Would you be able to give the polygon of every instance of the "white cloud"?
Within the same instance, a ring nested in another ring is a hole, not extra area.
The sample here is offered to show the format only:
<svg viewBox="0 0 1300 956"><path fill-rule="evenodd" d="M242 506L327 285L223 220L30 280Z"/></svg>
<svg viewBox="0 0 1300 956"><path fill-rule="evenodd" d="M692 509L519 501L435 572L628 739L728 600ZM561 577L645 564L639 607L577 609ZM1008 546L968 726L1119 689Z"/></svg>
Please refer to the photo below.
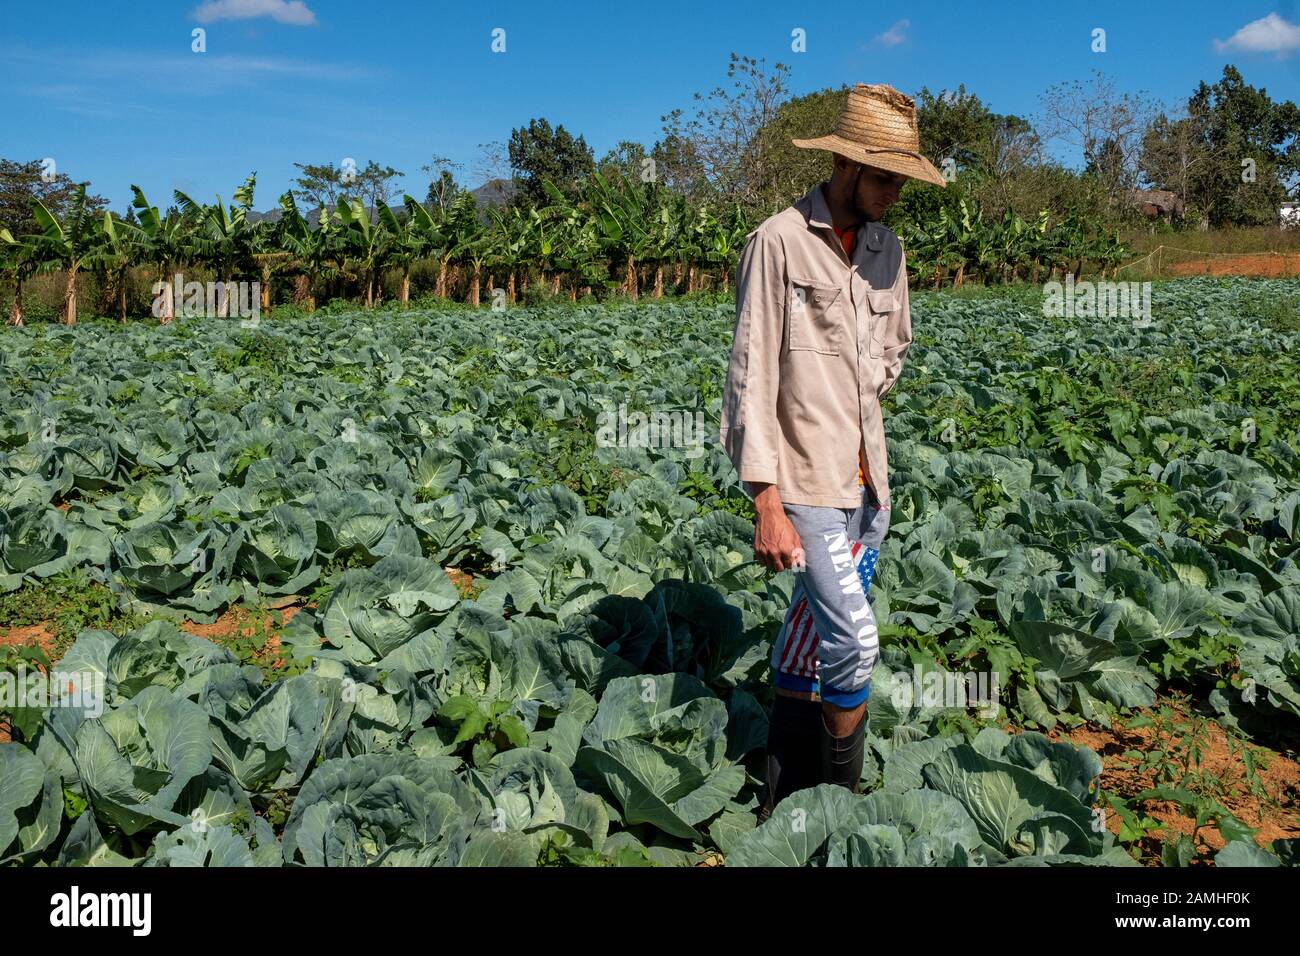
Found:
<svg viewBox="0 0 1300 956"><path fill-rule="evenodd" d="M1300 27L1272 13L1262 18L1245 25L1226 41L1214 40L1215 52L1274 52L1284 57L1300 48Z"/></svg>
<svg viewBox="0 0 1300 956"><path fill-rule="evenodd" d="M317 23L316 17L303 0L208 0L195 9L192 14L199 22L208 23L223 20L234 20L267 17L281 23L298 26L311 26Z"/></svg>
<svg viewBox="0 0 1300 956"><path fill-rule="evenodd" d="M874 41L890 47L898 45L906 41L907 37L906 32L910 26L910 21L905 18L892 25L888 30L874 38Z"/></svg>

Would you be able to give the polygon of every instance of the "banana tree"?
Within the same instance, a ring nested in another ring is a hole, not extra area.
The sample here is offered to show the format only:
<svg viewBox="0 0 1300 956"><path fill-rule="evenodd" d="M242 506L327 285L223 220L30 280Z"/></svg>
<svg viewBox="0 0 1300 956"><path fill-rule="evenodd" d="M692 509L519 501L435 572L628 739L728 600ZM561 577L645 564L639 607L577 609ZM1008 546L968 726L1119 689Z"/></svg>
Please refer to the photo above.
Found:
<svg viewBox="0 0 1300 956"><path fill-rule="evenodd" d="M442 225L448 245L445 255L446 261L459 275L462 263L469 261L473 264L473 290L467 301L472 298L472 303L477 306L479 302L479 290L483 257L482 249L486 230L478 214L477 202L472 195L462 191L452 201ZM444 294L450 296L450 289L444 286Z"/></svg>
<svg viewBox="0 0 1300 956"><path fill-rule="evenodd" d="M33 238L33 245L39 261L62 269L65 276L65 289L63 299L62 320L65 325L75 325L77 320L77 274L85 258L93 252L100 235L94 216L87 207L85 197L86 190L84 184L77 187L61 223L39 200L32 200L32 211L40 230Z"/></svg>
<svg viewBox="0 0 1300 956"><path fill-rule="evenodd" d="M686 232L686 237L683 247L687 264L687 292L692 293L701 286L698 265L706 260L712 243L712 237L716 227L715 219L711 211L706 207L699 207L692 210L691 216Z"/></svg>
<svg viewBox="0 0 1300 956"><path fill-rule="evenodd" d="M85 259L85 266L93 270L111 292L111 297L117 309L119 320L124 324L127 320L127 284L130 267L135 264L139 251L138 231L130 224L125 222L106 210L98 222L101 235L96 247Z"/></svg>
<svg viewBox="0 0 1300 956"><path fill-rule="evenodd" d="M1117 266L1128 254L1128 249L1120 238L1118 231L1111 234L1100 234L1094 242L1094 257L1102 263L1102 279L1106 278L1108 270L1113 277Z"/></svg>
<svg viewBox="0 0 1300 956"><path fill-rule="evenodd" d="M632 178L620 174L616 183L610 183L598 172L593 172L587 194L593 211L599 243L616 265L622 267L623 280L608 282L611 287L620 287L634 300L639 297L637 263L653 246L653 240L647 225L646 209L648 204L645 187Z"/></svg>
<svg viewBox="0 0 1300 956"><path fill-rule="evenodd" d="M668 238L662 256L673 264L672 284L674 293L680 292L686 261L696 253L691 250L691 232L694 215L694 211L686 197L680 193L670 192L667 198L668 216Z"/></svg>
<svg viewBox="0 0 1300 956"><path fill-rule="evenodd" d="M1030 281L1036 285L1039 280L1039 272L1046 261L1050 263L1051 251L1051 242L1049 226L1049 212L1045 209L1041 209L1035 222L1027 231L1026 247L1026 256L1030 264L1031 270Z"/></svg>
<svg viewBox="0 0 1300 956"><path fill-rule="evenodd" d="M576 302L580 286L585 290L596 284L604 281L608 273L608 266L599 248L598 229L585 207L567 197L550 180L543 180L543 187L553 201L539 212L546 228L551 229L550 240L554 248L552 261L557 270L575 275L570 286L570 299ZM554 291L559 292L558 274Z"/></svg>
<svg viewBox="0 0 1300 956"><path fill-rule="evenodd" d="M1085 229L1077 210L1071 210L1068 216L1055 229L1056 251L1061 267L1067 269L1077 280L1080 276L1089 251L1089 244Z"/></svg>
<svg viewBox="0 0 1300 956"><path fill-rule="evenodd" d="M286 192L278 199L282 214L279 224L279 233L285 249L292 257L292 268L298 273L295 283L294 302L310 312L315 310L314 291L320 279L330 271L330 266L337 253L337 217L323 207L319 211L317 226L315 230L300 212L291 192Z"/></svg>
<svg viewBox="0 0 1300 956"><path fill-rule="evenodd" d="M404 309L409 305L410 293L410 277L412 264L422 256L424 249L423 237L410 212L400 221L390 207L381 200L378 206L378 216L380 225L387 231L389 247L387 261L401 269L401 280L399 288L399 302Z"/></svg>
<svg viewBox="0 0 1300 956"><path fill-rule="evenodd" d="M1001 281L1006 282L1015 281L1027 257L1028 235L1028 224L1009 207L1004 214L1003 218L993 229L993 261L990 266Z"/></svg>
<svg viewBox="0 0 1300 956"><path fill-rule="evenodd" d="M273 282L279 277L294 268L294 256L287 248L282 234L284 226L282 217L281 221L273 222L265 219L253 224L250 251L251 258L260 271L260 308L262 312L270 312L272 305Z"/></svg>
<svg viewBox="0 0 1300 956"><path fill-rule="evenodd" d="M561 285L561 276L558 265L560 254L560 243L563 237L560 226L545 219L540 209L534 208L529 211L531 223L530 232L533 238L533 250L539 266L542 284L551 295L558 295Z"/></svg>
<svg viewBox="0 0 1300 956"><path fill-rule="evenodd" d="M408 193L402 199L407 212L406 227L414 245L417 258L427 257L437 260L438 270L434 295L444 299L447 294L447 275L449 258L454 254L454 238L450 223L450 210L444 213L441 208L436 216L427 208ZM404 286L406 282L406 273L404 273Z"/></svg>
<svg viewBox="0 0 1300 956"><path fill-rule="evenodd" d="M664 274L665 264L673 259L676 253L679 232L684 228L684 222L679 218L678 205L675 201L676 195L656 184L648 190L650 202L647 212L647 245L646 258L653 263L653 297L662 298L664 294Z"/></svg>
<svg viewBox="0 0 1300 956"><path fill-rule="evenodd" d="M15 240L7 229L0 228L0 273L6 276L14 285L13 296L7 324L13 326L20 326L24 324L23 301L23 283L35 271L36 261L32 247L26 243Z"/></svg>
<svg viewBox="0 0 1300 956"><path fill-rule="evenodd" d="M374 307L377 281L391 250L390 236L381 219L378 224L372 224L363 200L357 197L342 197L337 208L343 244L347 256L356 264L365 289L364 307L368 310Z"/></svg>
<svg viewBox="0 0 1300 956"><path fill-rule="evenodd" d="M725 293L730 287L730 276L737 262L748 229L744 215L738 203L723 217L713 219L710 231L710 242L705 254L707 261L719 267L722 275L722 289Z"/></svg>
<svg viewBox="0 0 1300 956"><path fill-rule="evenodd" d="M489 233L478 213L476 200L469 193L461 193L452 202L447 219L442 223L448 245L446 254L447 260L459 277L463 265L469 265L470 276L467 285L466 302L475 307L480 306L483 264L489 260L491 254Z"/></svg>
<svg viewBox="0 0 1300 956"><path fill-rule="evenodd" d="M507 272L506 289L507 301L513 304L516 300L517 283L516 273L521 264L527 261L531 239L529 222L518 207L503 209L492 207L489 211L492 227L490 238L494 261L500 264Z"/></svg>
<svg viewBox="0 0 1300 956"><path fill-rule="evenodd" d="M166 324L174 320L173 268L182 261L187 243L185 219L177 211L161 216L157 207L150 205L139 186L132 185L133 206L138 223L131 228L135 235L138 261L153 264L157 269L158 281L162 283L162 298L158 312L159 323Z"/></svg>
<svg viewBox="0 0 1300 956"><path fill-rule="evenodd" d="M957 217L948 216L946 208L941 210L941 218L945 219L948 229L948 237L953 249L960 256L954 280L954 286L961 286L964 282L967 269L979 261L980 218L977 212L973 213L964 197L959 202L959 211Z"/></svg>
<svg viewBox="0 0 1300 956"><path fill-rule="evenodd" d="M252 208L255 185L255 173L234 191L232 204L227 208L218 194L216 205L200 204L180 190L174 190L174 196L182 214L192 217L195 227L190 236L189 250L193 256L211 266L221 280L221 294L217 303L217 317L228 316L229 293L233 285L235 272L251 261L253 250L253 228L247 217Z"/></svg>

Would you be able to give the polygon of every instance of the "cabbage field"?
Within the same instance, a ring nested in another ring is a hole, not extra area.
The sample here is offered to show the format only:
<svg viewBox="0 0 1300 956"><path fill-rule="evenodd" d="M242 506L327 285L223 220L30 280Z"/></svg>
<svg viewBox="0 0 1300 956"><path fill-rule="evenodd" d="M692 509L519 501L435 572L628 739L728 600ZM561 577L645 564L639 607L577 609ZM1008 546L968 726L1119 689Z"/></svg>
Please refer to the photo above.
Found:
<svg viewBox="0 0 1300 956"><path fill-rule="evenodd" d="M735 306L697 302L425 312L396 310L264 319L6 328L0 334L0 629L45 627L46 647L0 646L0 674L11 688L45 669L80 690L80 706L27 697L0 705L0 863L131 865L1124 865L1188 863L1198 847L1186 836L1151 856L1140 802L1111 791L1098 752L1060 738L1059 730L1127 721L1177 691L1233 736L1293 757L1300 734L1300 282L1196 279L1156 285L1151 322L1045 316L1036 291L914 295L915 347L886 407L894 514L871 594L883 641L871 697L862 795L826 785L793 795L756 826L771 687L766 656L787 609L794 578L754 563L750 506L716 437ZM1203 792L1169 778L1155 796L1214 822L1222 846L1198 861L1230 865L1296 865L1300 831L1268 841ZM1002 692L996 715L901 699L887 689L924 673L994 671ZM663 447L597 437L619 411L703 415L704 441ZM236 612L258 623L254 637L198 636Z"/></svg>

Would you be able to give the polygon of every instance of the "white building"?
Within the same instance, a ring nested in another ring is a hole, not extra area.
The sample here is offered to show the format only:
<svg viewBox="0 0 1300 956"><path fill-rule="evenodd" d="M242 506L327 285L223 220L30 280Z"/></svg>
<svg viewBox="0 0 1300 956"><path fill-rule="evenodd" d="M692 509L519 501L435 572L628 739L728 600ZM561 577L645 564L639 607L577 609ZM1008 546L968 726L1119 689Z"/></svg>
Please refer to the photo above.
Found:
<svg viewBox="0 0 1300 956"><path fill-rule="evenodd" d="M1282 228L1288 228L1296 226L1300 226L1300 201L1289 201L1283 203L1279 210L1279 221Z"/></svg>

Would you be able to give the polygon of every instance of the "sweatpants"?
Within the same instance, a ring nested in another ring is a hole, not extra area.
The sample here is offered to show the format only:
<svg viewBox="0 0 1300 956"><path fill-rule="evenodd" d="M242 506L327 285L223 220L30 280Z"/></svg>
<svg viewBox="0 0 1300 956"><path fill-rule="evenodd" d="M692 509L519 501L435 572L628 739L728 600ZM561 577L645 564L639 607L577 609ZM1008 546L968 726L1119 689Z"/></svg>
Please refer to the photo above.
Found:
<svg viewBox="0 0 1300 956"><path fill-rule="evenodd" d="M888 503L881 503L869 484L863 487L863 502L855 509L784 504L784 510L799 536L804 552L805 567L795 572L796 581L789 610L771 653L776 687L815 695L837 707L854 708L868 699L872 671L880 653L876 621L868 596L880 548L889 526L890 514Z"/></svg>

